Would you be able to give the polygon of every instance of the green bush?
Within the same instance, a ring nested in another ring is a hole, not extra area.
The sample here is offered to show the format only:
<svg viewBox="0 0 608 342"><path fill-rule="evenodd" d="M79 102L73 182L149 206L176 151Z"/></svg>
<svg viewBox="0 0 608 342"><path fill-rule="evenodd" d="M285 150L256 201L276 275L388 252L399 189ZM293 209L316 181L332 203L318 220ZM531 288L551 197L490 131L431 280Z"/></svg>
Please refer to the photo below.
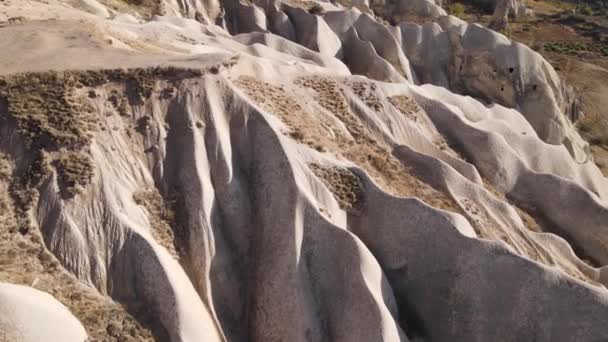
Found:
<svg viewBox="0 0 608 342"><path fill-rule="evenodd" d="M465 13L465 8L463 4L459 3L454 3L448 6L448 12L453 15L459 17L463 16Z"/></svg>
<svg viewBox="0 0 608 342"><path fill-rule="evenodd" d="M579 10L581 14L586 15L593 15L593 9L587 4L582 4Z"/></svg>

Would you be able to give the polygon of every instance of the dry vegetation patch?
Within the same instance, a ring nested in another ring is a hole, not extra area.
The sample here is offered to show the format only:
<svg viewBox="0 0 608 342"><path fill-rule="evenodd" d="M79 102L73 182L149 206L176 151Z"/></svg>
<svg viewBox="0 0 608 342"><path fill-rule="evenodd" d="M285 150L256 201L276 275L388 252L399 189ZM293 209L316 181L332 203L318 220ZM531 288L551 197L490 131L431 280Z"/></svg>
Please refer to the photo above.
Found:
<svg viewBox="0 0 608 342"><path fill-rule="evenodd" d="M125 82L128 90L128 99L130 104L135 105L140 105L153 94L157 80L177 81L182 79L200 77L206 72L202 69L183 68L168 66L170 67L159 67L124 69L113 69L93 71L79 71L65 72L77 80L81 84L88 87L95 87L112 82Z"/></svg>
<svg viewBox="0 0 608 342"><path fill-rule="evenodd" d="M375 93L377 89L376 83L357 81L348 83L348 84L355 94L364 101L366 105L372 109L377 112L381 111L383 108L382 102L381 102L379 97Z"/></svg>
<svg viewBox="0 0 608 342"><path fill-rule="evenodd" d="M133 196L134 201L139 205L143 206L149 213L148 219L149 218L152 228L151 232L155 240L168 251L176 260L178 257L177 251L175 245L175 238L174 233L171 227L171 223L175 221L175 215L173 210L165 204L163 199L157 189L146 189L135 192Z"/></svg>
<svg viewBox="0 0 608 342"><path fill-rule="evenodd" d="M5 99L8 109L8 118L15 121L19 132L28 145L30 159L28 165L24 166L10 188L19 210L27 211L35 197L35 189L43 178L48 175L49 163L47 151L66 151L67 155L59 160L60 183L67 184L65 195L72 193L72 186L88 184L93 169L84 167L83 161L89 157L83 152L77 152L89 145L97 125L97 118L92 108L85 99L76 95L76 89L80 84L74 75L67 73L46 72L42 73L19 74L2 78L0 82L0 96Z"/></svg>
<svg viewBox="0 0 608 342"><path fill-rule="evenodd" d="M601 57L608 57L608 42L601 42L579 41L551 41L543 44L544 51L554 52L559 53L573 55L590 54L594 54Z"/></svg>
<svg viewBox="0 0 608 342"><path fill-rule="evenodd" d="M348 169L336 167L328 167L313 163L309 165L311 170L320 178L333 194L341 208L347 210L357 210L362 205L362 185L360 179Z"/></svg>
<svg viewBox="0 0 608 342"><path fill-rule="evenodd" d="M82 192L91 181L94 174L94 165L92 159L86 154L71 151L63 154L54 162L58 173L58 181L64 198L70 198Z"/></svg>
<svg viewBox="0 0 608 342"><path fill-rule="evenodd" d="M421 110L421 108L414 99L404 95L388 97L389 102L397 109L407 118L415 122L417 121L417 115Z"/></svg>
<svg viewBox="0 0 608 342"><path fill-rule="evenodd" d="M20 74L0 79L0 95L7 100L9 115L16 121L20 133L33 148L56 149L63 147L72 147L77 148L88 144L97 122L91 107L75 95L77 80L69 75L53 72L46 72L42 73Z"/></svg>
<svg viewBox="0 0 608 342"><path fill-rule="evenodd" d="M296 85L314 90L316 94L315 99L319 105L329 111L343 123L353 139L339 133L339 129L321 127L326 123L306 112L300 104L282 87L276 86L250 78L241 78L235 83L242 89L257 103L267 111L278 116L291 130L290 135L295 139L306 143L319 150L326 150L343 156L352 161L366 171L384 191L400 197L417 197L435 207L461 213L459 206L451 199L422 181L392 155L389 147L376 140L373 135L352 111L344 94L342 86L336 79L318 76L300 77L295 81ZM372 105L381 102L373 86L365 86L363 97ZM383 110L382 105L375 105L376 109Z"/></svg>
<svg viewBox="0 0 608 342"><path fill-rule="evenodd" d="M600 169L606 178L607 176L608 178L608 146L603 147L597 146L593 146L591 147L595 162Z"/></svg>
<svg viewBox="0 0 608 342"><path fill-rule="evenodd" d="M125 83L127 88L127 98L117 92L113 92L109 100L121 116L129 116L131 112L129 104L140 105L154 93L157 80L161 79L176 82L182 79L203 76L204 70L169 67L152 67L154 68L116 69L93 71L78 71L27 73L0 77L0 97L7 105L7 119L15 121L20 134L26 141L32 155L45 155L45 152L56 152L57 160L51 164L57 168L63 198L71 198L89 184L94 171L93 164L86 151L97 128L99 119L90 101L98 96L93 88L88 91L88 97L77 94L87 92L85 87L92 88L99 87L107 83ZM17 195L19 207L30 202L32 190L38 183L34 181L45 175L45 168L40 167L41 157L36 157L31 160L32 165L26 168L26 174L20 178L18 187L12 187ZM235 61L231 60L222 64L228 66Z"/></svg>
<svg viewBox="0 0 608 342"><path fill-rule="evenodd" d="M366 132L358 118L354 116L346 99L344 96L343 91L340 85L336 80L329 78L317 76L306 76L297 79L294 84L314 90L316 94L315 100L325 109L340 119L345 125L351 135L356 139L363 139L367 138Z"/></svg>
<svg viewBox="0 0 608 342"><path fill-rule="evenodd" d="M0 281L32 287L50 294L67 307L84 326L92 341L124 341L128 342L153 341L153 337L149 331L143 327L121 306L110 299L99 294L92 288L82 283L60 266L59 262L45 247L40 231L36 230L30 230L23 232L18 229L19 221L18 215L24 215L17 210L13 201L8 195L8 185L7 180L11 173L3 171L11 168L7 158L0 153Z"/></svg>
<svg viewBox="0 0 608 342"><path fill-rule="evenodd" d="M302 106L285 90L283 86L277 86L248 77L241 77L234 83L240 88L260 106L267 112L277 115L285 124L289 129L289 135L295 140L306 144L320 151L325 151L326 147L321 141L327 141L328 134L321 126L319 119L306 112ZM319 141L320 137L326 137Z"/></svg>

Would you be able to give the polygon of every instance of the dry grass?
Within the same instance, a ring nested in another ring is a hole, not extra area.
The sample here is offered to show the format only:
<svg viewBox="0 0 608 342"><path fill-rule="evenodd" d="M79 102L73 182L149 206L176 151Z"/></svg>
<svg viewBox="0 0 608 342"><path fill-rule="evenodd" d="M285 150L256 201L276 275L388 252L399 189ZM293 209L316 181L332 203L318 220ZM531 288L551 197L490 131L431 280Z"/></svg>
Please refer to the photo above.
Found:
<svg viewBox="0 0 608 342"><path fill-rule="evenodd" d="M422 109L415 100L409 97L401 95L402 96L394 96L389 98L389 102L406 117L406 118L415 122L418 120L418 115Z"/></svg>
<svg viewBox="0 0 608 342"><path fill-rule="evenodd" d="M592 145L596 145L601 146L608 147L608 122L603 122L602 118L586 117L579 121L577 127L583 137Z"/></svg>
<svg viewBox="0 0 608 342"><path fill-rule="evenodd" d="M608 178L608 146L592 146L591 148L595 162L600 169L606 178L607 176Z"/></svg>
<svg viewBox="0 0 608 342"><path fill-rule="evenodd" d="M569 41L553 41L544 43L543 47L544 51L554 52L571 55L577 55L586 54L590 53L595 54L600 57L608 57L608 42L597 42L575 41L577 42Z"/></svg>
<svg viewBox="0 0 608 342"><path fill-rule="evenodd" d="M18 229L23 234L30 230L31 222L28 212L34 204L38 197L38 192L34 189L39 186L42 181L50 172L50 162L47 154L43 151L38 150L33 152L31 156L31 161L25 165L24 169L13 173L16 175L10 181L9 190L14 202Z"/></svg>
<svg viewBox="0 0 608 342"><path fill-rule="evenodd" d="M366 135L363 127L356 117L352 113L348 103L343 95L340 84L335 80L328 78L323 78L316 76L299 77L294 84L316 91L316 95L315 99L319 105L331 113L343 122L351 135L356 139L364 139ZM347 139L344 137L338 137L341 139Z"/></svg>
<svg viewBox="0 0 608 342"><path fill-rule="evenodd" d="M465 7L463 4L459 3L453 3L449 5L447 9L449 14L459 17L463 17L465 13Z"/></svg>
<svg viewBox="0 0 608 342"><path fill-rule="evenodd" d="M333 194L342 209L354 211L358 211L362 203L363 198L362 185L360 179L350 171L344 168L332 167L327 167L317 164L310 164L310 169L314 172L316 176L320 178Z"/></svg>
<svg viewBox="0 0 608 342"><path fill-rule="evenodd" d="M70 152L84 149L90 142L97 125L97 119L92 108L85 99L76 96L76 87L82 87L76 76L71 73L44 72L46 73L19 74L3 78L0 82L0 96L4 97L8 105L8 117L16 122L20 134L27 142L32 157L29 164L24 167L24 172L11 186L12 193L19 210L26 211L35 199L35 189L43 178L48 174L49 166L47 151L67 151L55 164L58 168L60 184L67 198L73 196L75 191L88 183L92 173L92 164L83 152ZM21 229L28 225L24 223Z"/></svg>
<svg viewBox="0 0 608 342"><path fill-rule="evenodd" d="M53 72L45 72L43 73L20 74L0 79L0 96L5 98L8 104L8 111L11 118L15 120L21 134L32 148L40 148L50 150L56 150L63 147L68 148L80 148L88 144L91 138L91 132L95 129L97 121L92 112L92 108L76 96L74 91L78 81L69 75Z"/></svg>
<svg viewBox="0 0 608 342"><path fill-rule="evenodd" d="M29 73L0 77L0 100L4 100L8 106L8 119L16 122L20 134L26 141L32 155L45 155L45 152L59 152L59 158L51 164L56 166L59 174L59 181L64 198L71 198L88 185L94 172L93 164L85 151L97 129L99 119L89 103L90 99L76 95L86 87L93 88L112 82L120 82L127 85L127 98L115 92L108 98L121 116L130 116L131 110L129 105L140 105L154 93L157 80L161 79L173 82L183 79L202 76L205 70L168 67L155 67L153 68L119 69L92 71L76 71ZM19 208L26 208L33 197L33 192L38 180L46 174L40 163L40 156L32 159L32 165L26 168L26 175L21 177L18 187L12 187ZM94 90L90 90L87 97L96 98ZM222 65L229 66L236 61L231 60Z"/></svg>
<svg viewBox="0 0 608 342"><path fill-rule="evenodd" d="M155 240L168 251L174 258L178 259L178 254L175 245L175 237L171 225L175 220L175 216L174 212L169 206L165 204L163 198L156 189L146 189L133 193L133 199L137 204L142 206L147 210L152 229L151 233Z"/></svg>
<svg viewBox="0 0 608 342"><path fill-rule="evenodd" d="M296 85L313 90L316 94L314 98L319 105L341 121L352 136L342 135L341 130L331 126L331 121L321 115L313 115L296 100L298 97L289 93L284 87L272 85L249 78L241 78L235 83L242 89L259 105L268 112L277 115L290 129L289 133L293 138L319 150L332 152L352 161L367 172L384 191L399 197L417 197L435 207L456 212L462 212L452 199L434 189L417 178L410 169L403 166L391 153L388 146L374 139L373 135L352 112L341 85L334 79L318 76L301 77L295 81ZM372 110L383 110L377 94L371 84L355 85L356 92L363 95L363 101L373 106Z"/></svg>
<svg viewBox="0 0 608 342"><path fill-rule="evenodd" d="M121 116L127 117L131 116L131 109L126 98L116 90L112 90L112 92L108 99L114 108L119 114Z"/></svg>
<svg viewBox="0 0 608 342"><path fill-rule="evenodd" d="M80 193L89 185L94 174L94 167L93 162L88 155L80 152L67 152L62 154L59 159L54 162L58 173L58 181L61 191L62 196L65 198L71 198Z"/></svg>
<svg viewBox="0 0 608 342"><path fill-rule="evenodd" d="M186 78L201 77L206 70L198 69L179 68L171 66L167 67L136 68L132 69L114 69L94 71L65 72L74 78L81 84L88 87L94 87L113 82L125 82L127 86L129 103L133 105L140 105L153 94L157 80L177 81ZM116 106L120 105L117 102Z"/></svg>
<svg viewBox="0 0 608 342"><path fill-rule="evenodd" d="M322 128L318 118L313 117L305 111L301 105L296 101L294 96L288 94L282 86L277 86L248 77L241 77L234 83L239 87L260 106L266 111L277 115L285 124L289 129L289 135L296 140L306 144L320 151L324 151L326 147L323 143L312 138L314 136L325 136L329 133L323 128Z"/></svg>
<svg viewBox="0 0 608 342"><path fill-rule="evenodd" d="M356 81L358 82L352 82L346 83L353 91L356 95L364 101L366 105L372 109L377 112L382 111L383 107L382 103L378 97L375 93L377 88L376 84L368 82Z"/></svg>

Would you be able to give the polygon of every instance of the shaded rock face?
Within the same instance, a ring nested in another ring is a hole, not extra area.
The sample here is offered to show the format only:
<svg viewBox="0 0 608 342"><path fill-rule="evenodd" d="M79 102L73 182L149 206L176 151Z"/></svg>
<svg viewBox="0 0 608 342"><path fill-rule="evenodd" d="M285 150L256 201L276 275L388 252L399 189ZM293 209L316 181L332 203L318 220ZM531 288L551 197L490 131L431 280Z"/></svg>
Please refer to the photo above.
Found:
<svg viewBox="0 0 608 342"><path fill-rule="evenodd" d="M361 11L330 8L322 15L274 3L224 3L227 32L201 21L165 17L143 24L101 20L104 35L119 35L131 47L129 60L117 62L116 52L94 45L112 67L129 62L140 68L42 72L0 77L0 209L0 263L0 319L0 338L35 340L40 332L64 341L101 340L231 341L598 341L608 340L608 242L608 181L591 161L578 159L576 137L568 127L578 114L572 93L538 55L488 30L446 17L436 24L385 26ZM111 306L122 320L101 325L81 308L88 305L106 316L112 299L123 306ZM49 296L9 282L50 290L72 313ZM39 318L34 322L24 315L37 305ZM34 330L46 315L55 317L40 329ZM129 38L148 44L139 50ZM150 50L163 52L149 58Z"/></svg>

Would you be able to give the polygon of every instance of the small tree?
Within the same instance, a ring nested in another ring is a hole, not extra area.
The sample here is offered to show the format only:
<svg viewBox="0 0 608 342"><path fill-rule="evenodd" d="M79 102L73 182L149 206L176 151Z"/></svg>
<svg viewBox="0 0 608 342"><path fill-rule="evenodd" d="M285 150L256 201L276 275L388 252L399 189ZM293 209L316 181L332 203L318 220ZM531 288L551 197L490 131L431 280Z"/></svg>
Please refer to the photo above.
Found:
<svg viewBox="0 0 608 342"><path fill-rule="evenodd" d="M308 10L309 13L315 15L323 15L325 12L324 8L320 5L320 4L316 3L312 5Z"/></svg>

